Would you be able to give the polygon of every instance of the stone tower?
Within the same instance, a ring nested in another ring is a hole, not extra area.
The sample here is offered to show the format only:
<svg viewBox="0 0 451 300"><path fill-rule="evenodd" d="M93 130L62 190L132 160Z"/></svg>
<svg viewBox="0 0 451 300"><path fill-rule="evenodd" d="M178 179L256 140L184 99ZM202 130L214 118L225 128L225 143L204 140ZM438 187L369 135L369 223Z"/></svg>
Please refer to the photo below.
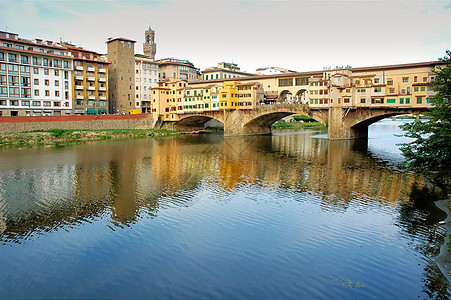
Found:
<svg viewBox="0 0 451 300"><path fill-rule="evenodd" d="M151 29L150 24L149 27L145 32L145 41L143 45L143 50L144 54L148 56L153 60L155 60L156 49L155 36L155 31Z"/></svg>
<svg viewBox="0 0 451 300"><path fill-rule="evenodd" d="M123 38L107 39L107 50L108 60L110 63L108 72L110 108L110 112L115 114L118 113L120 114L129 113L130 110L135 108L134 104L135 98L135 72L134 49L134 45L135 41Z"/></svg>

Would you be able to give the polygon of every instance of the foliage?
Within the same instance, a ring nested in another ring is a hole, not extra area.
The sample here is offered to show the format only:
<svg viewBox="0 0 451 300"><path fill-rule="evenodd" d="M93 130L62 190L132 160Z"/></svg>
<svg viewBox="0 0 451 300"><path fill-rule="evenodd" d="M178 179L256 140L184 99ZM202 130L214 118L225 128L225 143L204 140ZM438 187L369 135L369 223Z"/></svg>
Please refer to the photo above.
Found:
<svg viewBox="0 0 451 300"><path fill-rule="evenodd" d="M404 136L413 138L413 142L401 144L401 150L405 158L405 165L408 169L424 175L441 188L446 195L451 176L451 84L451 51L447 50L445 58L439 59L445 62L445 67L438 67L438 70L433 72L437 75L432 82L433 88L436 93L434 97L433 107L427 114L430 119L424 120L418 120L400 126L404 131Z"/></svg>
<svg viewBox="0 0 451 300"><path fill-rule="evenodd" d="M293 118L296 121L313 121L315 120L307 116L303 115L294 115Z"/></svg>

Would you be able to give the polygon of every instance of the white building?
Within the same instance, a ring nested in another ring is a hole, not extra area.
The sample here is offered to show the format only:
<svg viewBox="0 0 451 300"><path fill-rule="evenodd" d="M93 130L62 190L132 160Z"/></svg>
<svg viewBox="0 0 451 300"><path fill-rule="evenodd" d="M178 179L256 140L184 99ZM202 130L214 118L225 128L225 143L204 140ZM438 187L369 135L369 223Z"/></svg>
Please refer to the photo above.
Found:
<svg viewBox="0 0 451 300"><path fill-rule="evenodd" d="M70 114L72 109L72 77L73 59L66 48L57 45L50 41L45 41L38 39L31 41L19 38L17 34L6 32L0 32L0 116L51 115L61 115Z"/></svg>
<svg viewBox="0 0 451 300"><path fill-rule="evenodd" d="M230 79L244 77L253 76L254 74L249 73L240 71L240 68L236 65L238 64L221 62L222 63L218 63L218 67L214 67L205 69L202 73L202 80L217 80Z"/></svg>
<svg viewBox="0 0 451 300"><path fill-rule="evenodd" d="M278 67L268 67L266 68L260 68L256 70L256 75L272 75L288 73L295 72L290 70Z"/></svg>
<svg viewBox="0 0 451 300"><path fill-rule="evenodd" d="M135 55L135 108L140 109L144 112L150 112L151 89L158 86L159 74L158 67L158 63L149 58L144 55Z"/></svg>

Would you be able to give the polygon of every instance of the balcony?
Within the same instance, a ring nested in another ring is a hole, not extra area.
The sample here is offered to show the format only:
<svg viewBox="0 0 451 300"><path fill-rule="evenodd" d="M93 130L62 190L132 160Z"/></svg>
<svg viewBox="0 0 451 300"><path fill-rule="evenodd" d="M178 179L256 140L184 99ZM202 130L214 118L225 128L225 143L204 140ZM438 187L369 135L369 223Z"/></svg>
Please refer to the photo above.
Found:
<svg viewBox="0 0 451 300"><path fill-rule="evenodd" d="M87 77L87 80L90 81L95 81L95 78L93 77Z"/></svg>
<svg viewBox="0 0 451 300"><path fill-rule="evenodd" d="M88 67L87 70L89 72L95 72L95 68L91 67Z"/></svg>
<svg viewBox="0 0 451 300"><path fill-rule="evenodd" d="M83 76L77 75L79 76L75 76L75 80L78 80L83 81L84 77L83 79Z"/></svg>
<svg viewBox="0 0 451 300"><path fill-rule="evenodd" d="M99 91L101 91L105 92L106 91L106 87L99 87Z"/></svg>
<svg viewBox="0 0 451 300"><path fill-rule="evenodd" d="M5 57L0 57L0 61L6 61Z"/></svg>
<svg viewBox="0 0 451 300"><path fill-rule="evenodd" d="M75 66L75 70L81 71L85 70L83 68L83 66Z"/></svg>
<svg viewBox="0 0 451 300"><path fill-rule="evenodd" d="M21 60L21 64L29 64L31 63L27 60Z"/></svg>
<svg viewBox="0 0 451 300"><path fill-rule="evenodd" d="M101 73L106 73L106 69L100 68L102 69L98 69L98 72Z"/></svg>
<svg viewBox="0 0 451 300"><path fill-rule="evenodd" d="M42 63L37 61L32 63L34 64L32 65L38 66L42 66Z"/></svg>
<svg viewBox="0 0 451 300"><path fill-rule="evenodd" d="M101 96L100 95L99 100L106 100L106 96Z"/></svg>
<svg viewBox="0 0 451 300"><path fill-rule="evenodd" d="M88 85L87 90L91 91L95 91L95 86L89 86Z"/></svg>
<svg viewBox="0 0 451 300"><path fill-rule="evenodd" d="M101 82L106 82L107 81L106 78L98 78L98 81Z"/></svg>
<svg viewBox="0 0 451 300"><path fill-rule="evenodd" d="M88 100L95 100L95 96L91 95L92 96L88 96Z"/></svg>
<svg viewBox="0 0 451 300"><path fill-rule="evenodd" d="M16 59L10 58L9 57L9 62L17 63L18 61Z"/></svg>
<svg viewBox="0 0 451 300"><path fill-rule="evenodd" d="M83 95L76 95L76 98L77 100L84 99Z"/></svg>
<svg viewBox="0 0 451 300"><path fill-rule="evenodd" d="M84 90L84 86L82 85L76 85L75 88L77 90Z"/></svg>

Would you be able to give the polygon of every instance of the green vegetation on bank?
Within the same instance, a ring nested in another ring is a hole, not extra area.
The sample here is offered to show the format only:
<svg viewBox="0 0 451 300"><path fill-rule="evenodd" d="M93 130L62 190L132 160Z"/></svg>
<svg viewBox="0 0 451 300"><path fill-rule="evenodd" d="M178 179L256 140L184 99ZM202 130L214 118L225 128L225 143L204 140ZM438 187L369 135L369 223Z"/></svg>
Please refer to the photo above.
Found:
<svg viewBox="0 0 451 300"><path fill-rule="evenodd" d="M273 124L272 127L274 129L286 129L301 128L320 127L324 127L326 126L316 121L314 122L308 122L304 123L290 122L289 123L285 122L278 122Z"/></svg>
<svg viewBox="0 0 451 300"><path fill-rule="evenodd" d="M96 141L114 139L118 139L141 138L151 136L163 137L178 134L177 132L163 129L122 129L100 130L83 130L61 129L52 129L48 130L40 130L27 132L7 133L0 133L0 146L40 146L59 145L75 143L82 143L92 141Z"/></svg>

